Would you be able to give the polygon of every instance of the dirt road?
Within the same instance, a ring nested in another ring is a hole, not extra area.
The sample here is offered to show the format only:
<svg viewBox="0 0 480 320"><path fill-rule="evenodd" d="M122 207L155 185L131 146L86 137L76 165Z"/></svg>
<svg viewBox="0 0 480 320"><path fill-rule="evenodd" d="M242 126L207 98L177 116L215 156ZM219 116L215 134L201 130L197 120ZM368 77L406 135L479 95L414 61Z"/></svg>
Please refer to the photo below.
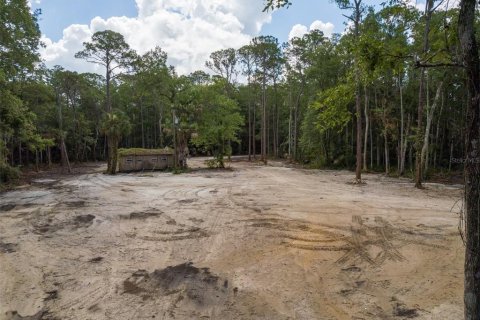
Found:
<svg viewBox="0 0 480 320"><path fill-rule="evenodd" d="M179 175L160 172L106 176L99 172L66 178L37 180L33 186L0 195L0 319L326 319L462 319L463 261L463 245L457 231L458 221L454 205L460 197L459 188L431 185L425 190L415 190L407 180L390 179L377 175L366 175L366 186L351 185L352 173L335 171L310 171L285 167L281 162L266 167L239 161L233 163L231 172L201 170ZM194 167L201 165L199 159L190 163Z"/></svg>

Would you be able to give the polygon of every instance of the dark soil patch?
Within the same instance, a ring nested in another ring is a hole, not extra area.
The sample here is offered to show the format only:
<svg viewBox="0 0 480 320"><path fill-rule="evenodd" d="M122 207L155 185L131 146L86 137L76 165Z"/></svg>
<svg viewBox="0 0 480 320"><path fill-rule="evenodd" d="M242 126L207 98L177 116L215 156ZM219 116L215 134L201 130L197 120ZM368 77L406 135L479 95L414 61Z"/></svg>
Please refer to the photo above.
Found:
<svg viewBox="0 0 480 320"><path fill-rule="evenodd" d="M1 205L0 208L0 212L5 212L13 210L16 206L15 204L7 204L5 205Z"/></svg>
<svg viewBox="0 0 480 320"><path fill-rule="evenodd" d="M350 289L344 289L340 290L339 294L344 297L346 297L354 293L354 290Z"/></svg>
<svg viewBox="0 0 480 320"><path fill-rule="evenodd" d="M70 201L72 202L67 202L64 204L68 207L75 208L83 207L87 204L86 203L85 201Z"/></svg>
<svg viewBox="0 0 480 320"><path fill-rule="evenodd" d="M92 224L95 217L94 215L89 214L87 215L81 215L74 218L74 223L77 228L85 227L89 227Z"/></svg>
<svg viewBox="0 0 480 320"><path fill-rule="evenodd" d="M57 299L58 297L58 291L56 290L52 290L54 291L50 291L46 292L47 296L44 299L44 301L48 301Z"/></svg>
<svg viewBox="0 0 480 320"><path fill-rule="evenodd" d="M194 218L191 218L187 219L194 223L199 224L203 223L204 221L205 220Z"/></svg>
<svg viewBox="0 0 480 320"><path fill-rule="evenodd" d="M188 204L193 203L197 201L197 199L184 199L177 201L178 203L183 204Z"/></svg>
<svg viewBox="0 0 480 320"><path fill-rule="evenodd" d="M92 225L95 218L95 216L90 214L82 215L76 216L73 220L65 222L51 223L51 218L47 222L34 225L34 233L39 234L43 234L52 233L69 227L73 230L80 228L87 228Z"/></svg>
<svg viewBox="0 0 480 320"><path fill-rule="evenodd" d="M175 220L171 218L169 218L166 223L168 225L175 225L177 224L176 220Z"/></svg>
<svg viewBox="0 0 480 320"><path fill-rule="evenodd" d="M55 224L46 223L42 224L36 225L34 227L34 233L39 234L53 233L63 228L64 226L61 224Z"/></svg>
<svg viewBox="0 0 480 320"><path fill-rule="evenodd" d="M395 316L407 318L413 318L418 317L418 313L416 309L411 309L407 307L402 303L398 303L398 301L394 306L393 311L393 315Z"/></svg>
<svg viewBox="0 0 480 320"><path fill-rule="evenodd" d="M354 266L350 266L352 267L344 268L343 267L342 271L351 272L361 272L361 268Z"/></svg>
<svg viewBox="0 0 480 320"><path fill-rule="evenodd" d="M3 253L7 253L5 254L16 252L17 244L10 243L6 243L0 242L0 252Z"/></svg>
<svg viewBox="0 0 480 320"><path fill-rule="evenodd" d="M102 261L103 261L104 258L100 256L98 257L96 257L89 260L90 263L98 263Z"/></svg>
<svg viewBox="0 0 480 320"><path fill-rule="evenodd" d="M124 289L124 293L136 295L140 295L142 296L144 300L145 300L151 297L149 295L147 290L140 285L145 285L149 278L149 275L146 270L138 270L137 272L133 273L131 277L124 281L123 285Z"/></svg>
<svg viewBox="0 0 480 320"><path fill-rule="evenodd" d="M133 212L128 215L124 216L122 216L122 218L127 219L145 219L153 217L156 217L160 216L163 212L155 210L147 210L149 211L137 212Z"/></svg>
<svg viewBox="0 0 480 320"><path fill-rule="evenodd" d="M217 305L225 302L230 293L228 280L222 279L218 276L214 274L207 268L197 268L191 262L156 270L150 274L144 270L140 270L124 281L124 293L132 294L141 296L144 300L148 299L152 299L158 296L167 296L177 294L186 297L188 301L193 302L197 305Z"/></svg>

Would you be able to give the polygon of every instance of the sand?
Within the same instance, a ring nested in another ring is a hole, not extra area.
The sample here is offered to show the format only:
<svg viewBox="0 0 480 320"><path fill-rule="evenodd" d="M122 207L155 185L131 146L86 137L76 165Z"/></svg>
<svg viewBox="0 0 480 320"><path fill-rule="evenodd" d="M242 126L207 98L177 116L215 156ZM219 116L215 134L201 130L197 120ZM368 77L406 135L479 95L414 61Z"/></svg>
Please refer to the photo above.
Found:
<svg viewBox="0 0 480 320"><path fill-rule="evenodd" d="M236 159L229 170L199 170L204 159L190 160L193 172L177 175L164 172L148 172L110 176L101 174L102 166L90 173L36 180L31 186L0 194L0 319L355 319L462 319L464 246L458 232L460 187L429 184L425 190L414 189L411 181L369 174L364 175L365 185L352 185L353 174L346 171L302 170L277 161L265 166Z"/></svg>

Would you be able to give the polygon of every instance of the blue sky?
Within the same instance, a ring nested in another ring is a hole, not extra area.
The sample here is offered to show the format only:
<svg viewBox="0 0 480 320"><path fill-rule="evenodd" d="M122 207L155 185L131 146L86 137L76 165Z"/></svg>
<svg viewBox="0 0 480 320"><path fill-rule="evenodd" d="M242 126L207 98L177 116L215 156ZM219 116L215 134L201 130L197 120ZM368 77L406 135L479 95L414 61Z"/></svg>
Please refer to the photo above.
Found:
<svg viewBox="0 0 480 320"><path fill-rule="evenodd" d="M72 24L89 24L92 19L97 16L104 18L108 18L114 16L125 16L133 18L137 16L137 8L135 0L42 0L40 4L33 3L33 8L41 8L42 12L40 26L42 33L54 41L58 41L62 36L64 29ZM344 18L341 11L333 2L326 0L322 1L302 0L296 0L290 8L279 10L273 13L272 22L264 25L260 34L267 35L273 35L283 42L288 40L288 35L290 31L295 24L302 24L308 26L316 20L333 23L335 27L335 32L342 32L344 28Z"/></svg>
<svg viewBox="0 0 480 320"><path fill-rule="evenodd" d="M345 29L343 13L333 2L326 0L295 0L289 9L284 8L272 13L262 13L263 0L82 0L31 0L33 9L39 8L43 11L39 22L46 47L40 50L43 58L48 67L60 65L68 69L83 72L98 72L97 67L74 58L74 54L82 49L82 43L89 40L94 32L109 29L122 33L132 48L142 54L158 45L168 53L170 64L174 65L179 73L187 73L200 69L205 69L205 62L212 51L230 47L238 48L246 44L254 37L260 35L273 35L283 42L287 41L290 35L301 35L309 30L314 21L314 27L329 33L333 32L340 33Z"/></svg>
<svg viewBox="0 0 480 320"><path fill-rule="evenodd" d="M137 14L137 8L134 0L46 0L42 0L39 4L33 3L33 8L39 8L43 11L40 20L40 26L42 33L54 41L58 41L61 37L65 28L72 24L89 24L92 19L97 16L107 18L113 16L122 16L135 17Z"/></svg>

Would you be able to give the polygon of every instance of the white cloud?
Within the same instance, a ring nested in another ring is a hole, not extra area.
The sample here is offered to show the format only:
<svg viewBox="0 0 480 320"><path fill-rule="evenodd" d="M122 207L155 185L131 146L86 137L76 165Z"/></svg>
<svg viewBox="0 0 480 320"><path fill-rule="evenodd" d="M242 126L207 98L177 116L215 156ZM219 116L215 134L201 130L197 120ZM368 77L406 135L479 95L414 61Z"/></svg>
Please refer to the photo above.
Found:
<svg viewBox="0 0 480 320"><path fill-rule="evenodd" d="M334 30L334 26L331 22L327 22L325 23L319 20L315 20L309 27L301 24L297 24L293 26L289 34L289 40L290 40L296 37L301 37L307 33L314 30L319 30L323 32L325 36L330 37L332 34Z"/></svg>
<svg viewBox="0 0 480 320"><path fill-rule="evenodd" d="M254 0L136 0L138 11L138 16L134 18L122 17L111 17L107 19L97 17L91 20L90 25L72 25L64 30L62 39L56 42L44 37L46 47L40 51L48 67L58 64L66 68L83 72L97 70L94 66L74 58L74 54L82 48L82 43L89 40L94 32L109 29L123 34L130 46L141 54L153 48L158 45L169 54L169 63L176 66L178 72L182 74L199 69L204 69L204 64L211 52L221 49L230 47L237 48L249 42L252 37L258 34L262 26L271 21L271 13L262 13L262 1Z"/></svg>
<svg viewBox="0 0 480 320"><path fill-rule="evenodd" d="M298 38L300 38L307 33L308 33L308 27L304 26L306 25L297 24L293 26L289 34L288 39L290 40L297 37Z"/></svg>
<svg viewBox="0 0 480 320"><path fill-rule="evenodd" d="M49 67L53 67L55 65L59 65L68 70L76 70L84 72L95 72L100 71L98 66L84 62L84 61L74 58L74 54L83 49L83 42L90 40L93 33L88 26L75 24L66 28L63 32L63 37L58 42L54 42L43 36L41 40L45 44L45 48L40 49L41 56Z"/></svg>
<svg viewBox="0 0 480 320"><path fill-rule="evenodd" d="M333 33L334 29L334 25L330 22L325 23L321 21L317 20L313 22L310 27L310 31L315 30L319 30L323 32L325 36L330 37Z"/></svg>

